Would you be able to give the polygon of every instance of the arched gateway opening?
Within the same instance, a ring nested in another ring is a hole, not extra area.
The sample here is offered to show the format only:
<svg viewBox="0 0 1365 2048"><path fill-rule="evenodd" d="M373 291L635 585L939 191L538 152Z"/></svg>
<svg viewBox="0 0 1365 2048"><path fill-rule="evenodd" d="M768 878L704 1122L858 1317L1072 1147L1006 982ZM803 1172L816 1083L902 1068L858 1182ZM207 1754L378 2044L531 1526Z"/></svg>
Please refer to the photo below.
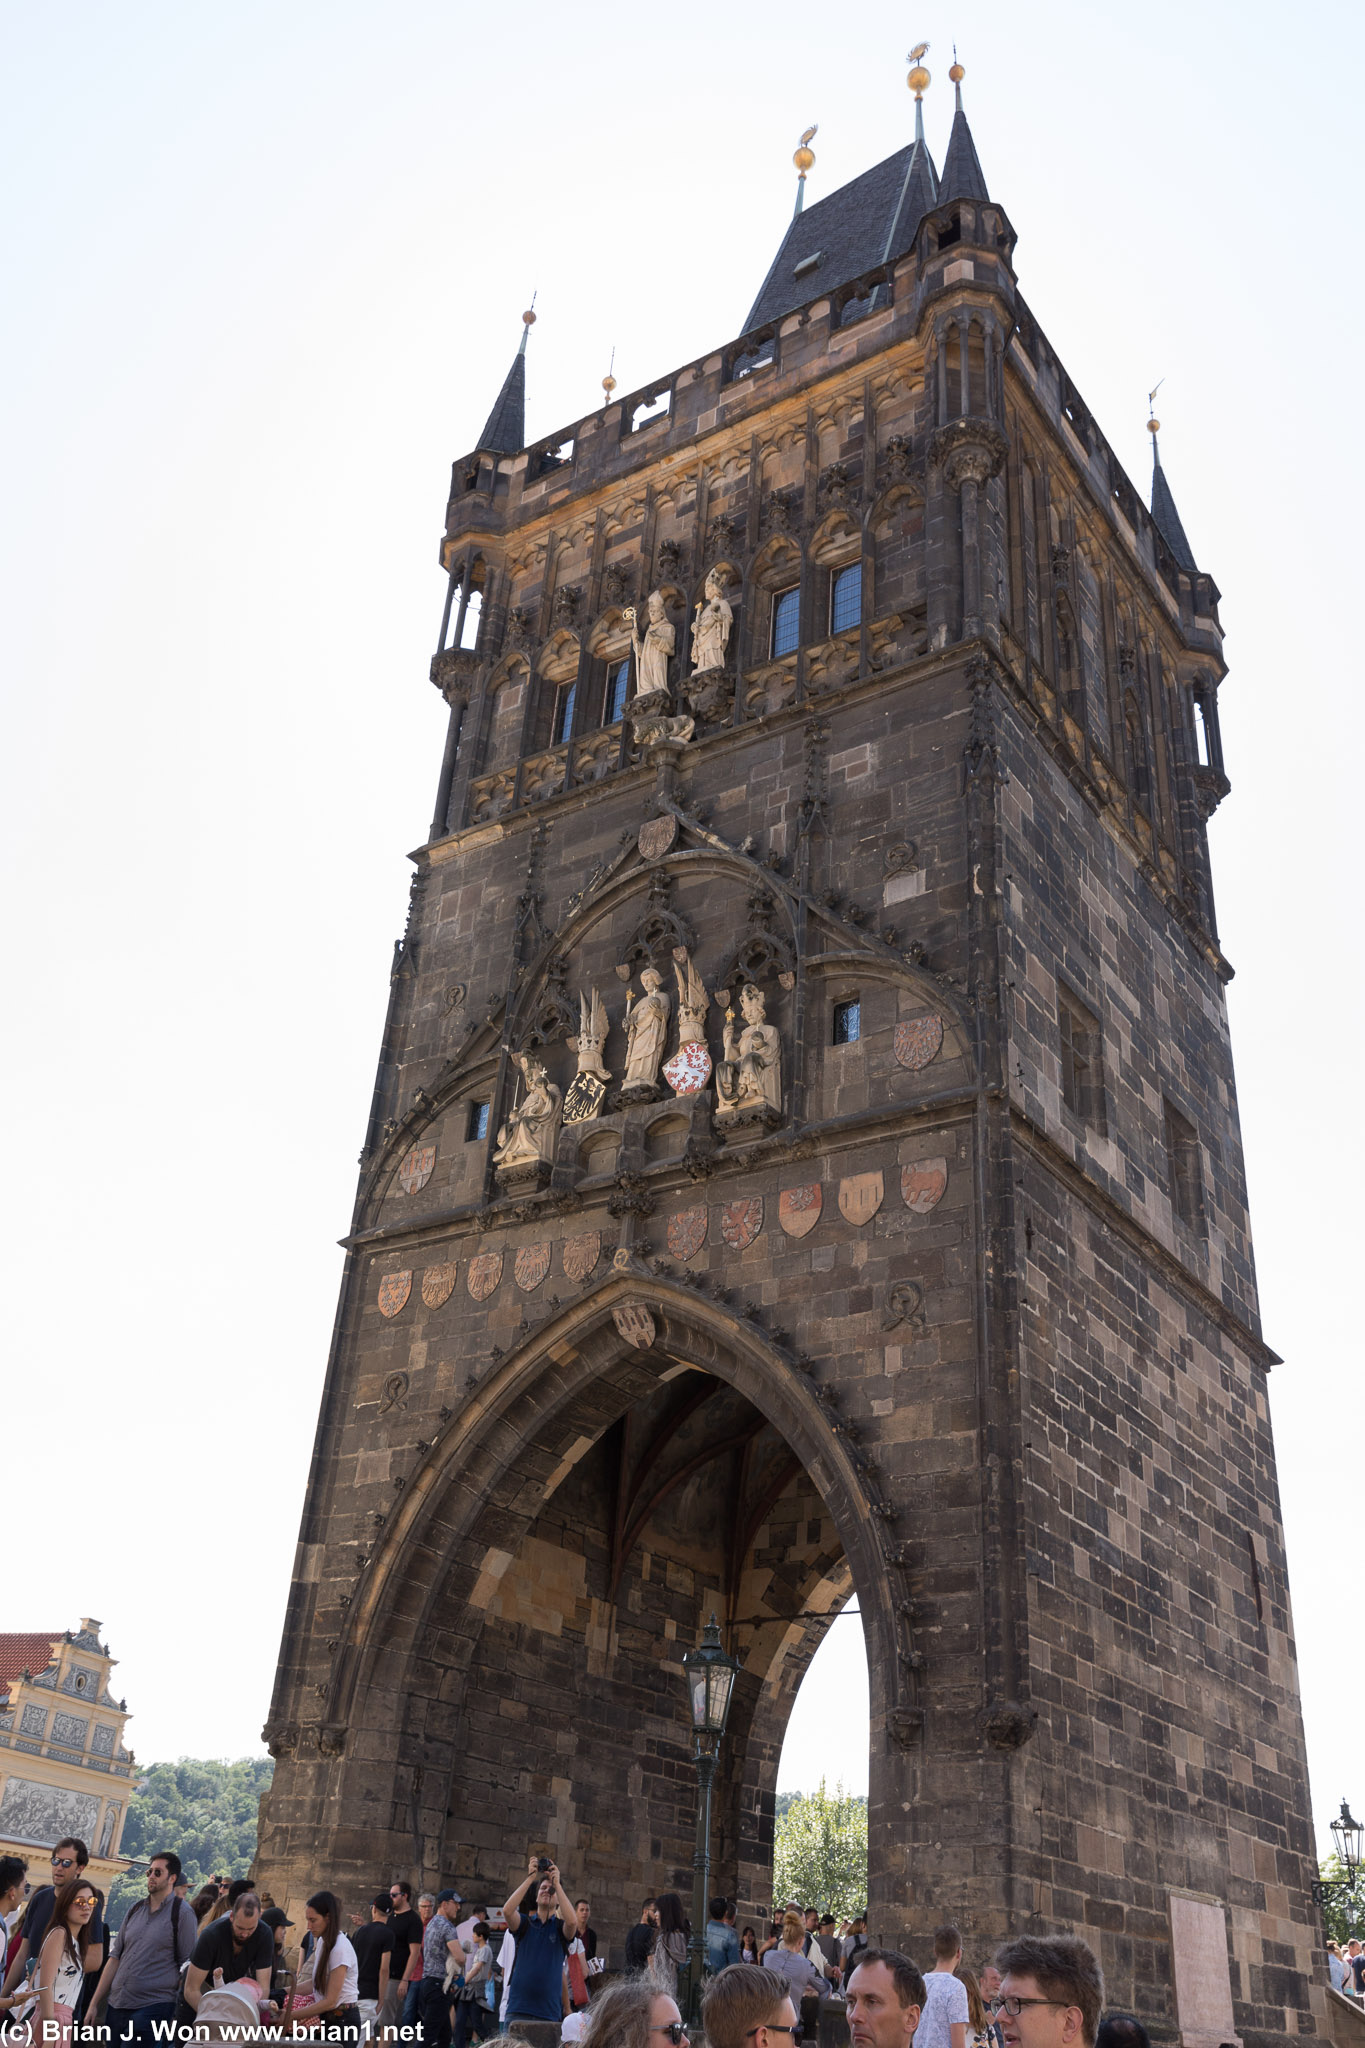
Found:
<svg viewBox="0 0 1365 2048"><path fill-rule="evenodd" d="M404 1490L352 1602L325 1709L340 1755L284 1754L264 1820L260 1863L278 1897L320 1880L368 1886L389 1873L456 1883L466 1897L499 1903L528 1850L553 1849L572 1887L590 1892L603 1935L618 1942L650 1889L690 1890L696 1791L680 1659L714 1610L740 1666L714 1799L713 1882L749 1910L771 1899L775 1780L789 1712L813 1654L852 1593L859 1593L871 1667L874 1801L886 1591L875 1519L850 1456L825 1415L814 1380L778 1341L724 1305L634 1265L546 1324L476 1387ZM295 1838L290 1809L335 1816L330 1842Z"/></svg>

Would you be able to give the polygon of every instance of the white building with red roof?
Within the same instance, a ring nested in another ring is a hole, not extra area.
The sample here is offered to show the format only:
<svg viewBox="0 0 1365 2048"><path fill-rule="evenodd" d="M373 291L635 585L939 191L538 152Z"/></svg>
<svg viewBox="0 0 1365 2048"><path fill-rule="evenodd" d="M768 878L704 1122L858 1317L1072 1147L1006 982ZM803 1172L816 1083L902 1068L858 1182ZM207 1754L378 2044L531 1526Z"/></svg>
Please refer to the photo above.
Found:
<svg viewBox="0 0 1365 2048"><path fill-rule="evenodd" d="M29 1862L31 1883L47 1881L46 1854L61 1836L78 1836L91 1851L90 1876L104 1888L129 1862L119 1852L135 1765L121 1740L128 1717L126 1702L111 1695L110 1678L115 1661L99 1638L100 1622L82 1617L78 1631L0 1633L0 1851L18 1854Z"/></svg>

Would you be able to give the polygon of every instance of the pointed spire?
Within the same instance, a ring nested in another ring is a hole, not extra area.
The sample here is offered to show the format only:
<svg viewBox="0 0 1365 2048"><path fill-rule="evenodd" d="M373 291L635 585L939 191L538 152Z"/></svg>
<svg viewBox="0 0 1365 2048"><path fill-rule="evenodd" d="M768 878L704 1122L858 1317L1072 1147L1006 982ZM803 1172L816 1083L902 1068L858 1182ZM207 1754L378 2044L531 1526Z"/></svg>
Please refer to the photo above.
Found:
<svg viewBox="0 0 1365 2048"><path fill-rule="evenodd" d="M961 81L965 73L961 64L955 61L948 74L955 85L955 112L938 197L939 204L958 199L988 200L989 195L962 104Z"/></svg>
<svg viewBox="0 0 1365 2048"><path fill-rule="evenodd" d="M890 222L881 256L883 264L895 253L905 250L913 240L920 220L937 204L939 186L937 173L925 139L923 117L923 95L931 83L931 75L921 61L929 45L923 42L910 52L911 69L906 80L915 100L915 140L906 169L899 200Z"/></svg>
<svg viewBox="0 0 1365 2048"><path fill-rule="evenodd" d="M523 314L523 334L514 360L476 446L479 450L497 454L517 454L525 446L525 359L530 327L537 318L532 307Z"/></svg>
<svg viewBox="0 0 1365 2048"><path fill-rule="evenodd" d="M792 161L798 172L798 184L793 216L794 220L803 210L806 176L815 163L815 156L809 145L818 130L818 123L808 128L802 135Z"/></svg>
<svg viewBox="0 0 1365 2048"><path fill-rule="evenodd" d="M1151 512L1154 524L1180 567L1193 573L1198 569L1161 463L1158 438L1160 423L1153 414L1148 420L1147 427L1152 436L1154 464L1151 498Z"/></svg>

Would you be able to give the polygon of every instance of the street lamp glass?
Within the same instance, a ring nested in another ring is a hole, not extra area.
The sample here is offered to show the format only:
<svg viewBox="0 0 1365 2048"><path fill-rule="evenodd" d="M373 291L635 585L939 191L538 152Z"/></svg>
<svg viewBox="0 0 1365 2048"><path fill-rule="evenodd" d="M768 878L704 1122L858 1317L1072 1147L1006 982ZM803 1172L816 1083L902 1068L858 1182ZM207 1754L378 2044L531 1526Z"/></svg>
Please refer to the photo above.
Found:
<svg viewBox="0 0 1365 2048"><path fill-rule="evenodd" d="M718 1737L724 1732L737 1665L724 1649L718 1624L714 1614L703 1630L701 1644L685 1654L683 1661L688 1687L689 1706L695 1733Z"/></svg>
<svg viewBox="0 0 1365 2048"><path fill-rule="evenodd" d="M1354 1820L1349 1811L1347 1801L1342 1801L1340 1817L1332 1822L1331 1827L1339 1859L1350 1878L1360 1866L1362 1859L1362 1848L1365 1843L1365 1826Z"/></svg>

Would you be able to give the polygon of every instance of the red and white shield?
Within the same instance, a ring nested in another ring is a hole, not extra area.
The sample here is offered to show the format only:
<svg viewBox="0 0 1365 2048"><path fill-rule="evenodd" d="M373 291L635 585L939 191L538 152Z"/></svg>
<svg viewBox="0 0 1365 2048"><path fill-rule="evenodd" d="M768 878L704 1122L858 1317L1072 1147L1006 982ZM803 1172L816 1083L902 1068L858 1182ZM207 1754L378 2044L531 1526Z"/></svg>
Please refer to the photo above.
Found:
<svg viewBox="0 0 1365 2048"><path fill-rule="evenodd" d="M675 1095L680 1096L699 1091L707 1086L712 1070L712 1061L704 1045L697 1041L683 1046L664 1064L662 1071Z"/></svg>
<svg viewBox="0 0 1365 2048"><path fill-rule="evenodd" d="M678 1213L669 1219L666 1230L667 1249L673 1257L683 1260L689 1259L699 1251L706 1240L708 1225L708 1208L703 1204Z"/></svg>
<svg viewBox="0 0 1365 2048"><path fill-rule="evenodd" d="M925 1067L937 1056L943 1042L944 1026L942 1018L936 1015L928 1015L897 1024L893 1039L893 1047L896 1060L905 1070L916 1071Z"/></svg>
<svg viewBox="0 0 1365 2048"><path fill-rule="evenodd" d="M381 1314L387 1318L392 1318L398 1315L408 1300L411 1288L412 1274L411 1269L386 1273L381 1279L378 1294L378 1306Z"/></svg>
<svg viewBox="0 0 1365 2048"><path fill-rule="evenodd" d="M428 1268L424 1271L421 1284L421 1296L425 1305L433 1310L443 1305L452 1293L456 1282L458 1267L457 1261L452 1260Z"/></svg>
<svg viewBox="0 0 1365 2048"><path fill-rule="evenodd" d="M566 1278L577 1284L585 1280L595 1269L600 1257L600 1233L594 1231L576 1235L565 1240L562 1247L562 1264Z"/></svg>
<svg viewBox="0 0 1365 2048"><path fill-rule="evenodd" d="M809 1233L819 1221L822 1211L822 1185L818 1182L782 1190L779 1198L779 1221L784 1233L799 1239Z"/></svg>
<svg viewBox="0 0 1365 2048"><path fill-rule="evenodd" d="M762 1230L764 1215L764 1197L753 1196L723 1205L721 1209L721 1234L726 1244L737 1249L746 1248Z"/></svg>
<svg viewBox="0 0 1365 2048"><path fill-rule="evenodd" d="M401 1162L398 1173L399 1184L403 1191L410 1194L420 1190L431 1177L436 1157L436 1145L432 1143L422 1146L413 1146Z"/></svg>
<svg viewBox="0 0 1365 2048"><path fill-rule="evenodd" d="M917 1214L927 1214L935 1208L945 1193L948 1180L948 1165L944 1156L913 1162L901 1168L901 1192L906 1208Z"/></svg>
<svg viewBox="0 0 1365 2048"><path fill-rule="evenodd" d="M838 1197L840 1211L851 1224L859 1227L869 1223L880 1207L884 1194L884 1181L882 1172L878 1170L864 1175L847 1177L840 1182Z"/></svg>
<svg viewBox="0 0 1365 2048"><path fill-rule="evenodd" d="M636 1348L647 1350L653 1345L656 1335L656 1324L653 1316L643 1304L628 1303L613 1308L613 1319L619 1334L630 1344Z"/></svg>
<svg viewBox="0 0 1365 2048"><path fill-rule="evenodd" d="M531 1291L543 1281L549 1268L552 1247L549 1241L518 1248L514 1263L515 1282L522 1291Z"/></svg>
<svg viewBox="0 0 1365 2048"><path fill-rule="evenodd" d="M480 1254L471 1261L467 1274L466 1284L469 1295L476 1301L483 1301L498 1287L501 1278L504 1254L500 1251L489 1251Z"/></svg>

